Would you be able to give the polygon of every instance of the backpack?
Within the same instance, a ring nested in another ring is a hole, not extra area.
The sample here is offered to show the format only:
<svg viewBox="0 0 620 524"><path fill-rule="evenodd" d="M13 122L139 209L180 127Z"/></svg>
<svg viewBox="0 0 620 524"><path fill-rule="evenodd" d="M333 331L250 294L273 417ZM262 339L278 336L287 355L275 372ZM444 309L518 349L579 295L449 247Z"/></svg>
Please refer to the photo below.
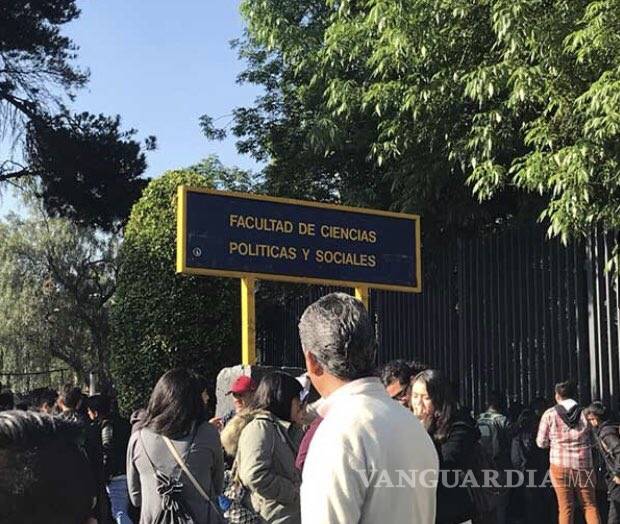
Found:
<svg viewBox="0 0 620 524"><path fill-rule="evenodd" d="M492 515L502 501L506 492L504 475L502 473L504 468L499 466L493 455L501 455L503 450L502 429L499 422L504 420L503 415L486 413L480 417L479 424L480 437L473 445L469 458L468 469L462 473L461 484L467 489L474 511L473 523L492 522ZM492 479L496 479L496 483L486 483Z"/></svg>
<svg viewBox="0 0 620 524"><path fill-rule="evenodd" d="M157 482L157 491L160 496L161 504L154 520L154 524L195 524L197 521L182 496L184 486L180 479L181 475L177 478L168 475L157 469L149 456L142 438L142 429L139 436L144 453L152 469ZM210 499L188 469L183 458L179 455L172 442L166 437L162 437L178 465L201 495L216 511L217 518L216 522L221 522L219 510ZM193 443L197 430L195 426L188 450L188 454ZM210 522L211 513L209 510L208 518Z"/></svg>
<svg viewBox="0 0 620 524"><path fill-rule="evenodd" d="M510 466L508 458L510 453L509 442L507 442L507 432L505 428L506 421L506 417L498 413L487 413L480 414L477 422L480 433L480 444L487 454L492 460L498 468Z"/></svg>
<svg viewBox="0 0 620 524"><path fill-rule="evenodd" d="M611 471L615 471L615 466L616 458L608 447L602 438L597 432L595 438L600 444L600 453L604 461L606 467ZM612 422L611 426L620 439L620 425Z"/></svg>

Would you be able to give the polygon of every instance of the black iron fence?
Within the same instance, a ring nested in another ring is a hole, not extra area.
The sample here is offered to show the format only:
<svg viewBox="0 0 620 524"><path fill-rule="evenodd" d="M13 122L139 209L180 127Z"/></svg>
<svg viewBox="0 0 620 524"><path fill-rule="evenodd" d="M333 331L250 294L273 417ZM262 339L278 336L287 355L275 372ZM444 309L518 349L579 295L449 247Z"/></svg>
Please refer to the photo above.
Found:
<svg viewBox="0 0 620 524"><path fill-rule="evenodd" d="M58 369L52 369L34 372L16 372L0 373L0 383L3 388L19 394L24 394L38 388L45 387L50 387L57 389L65 383L74 381L74 372L68 368L60 368Z"/></svg>
<svg viewBox="0 0 620 524"><path fill-rule="evenodd" d="M512 404L526 404L536 397L550 397L555 382L568 378L577 381L581 402L599 398L617 408L620 394L619 278L603 270L615 239L612 235L593 233L588 241L564 246L557 240L547 240L542 226L534 225L476 238L459 240L444 248L424 253L424 271L423 292L419 295L377 291L371 293L371 313L375 321L379 349L378 364L397 358L418 360L443 370L457 386L461 401L479 411L489 390L500 390ZM298 286L292 291L276 284L261 283L268 295L280 297L258 311L258 345L261 364L278 366L304 366L297 331L297 323L306 306L321 296L338 288L314 286Z"/></svg>

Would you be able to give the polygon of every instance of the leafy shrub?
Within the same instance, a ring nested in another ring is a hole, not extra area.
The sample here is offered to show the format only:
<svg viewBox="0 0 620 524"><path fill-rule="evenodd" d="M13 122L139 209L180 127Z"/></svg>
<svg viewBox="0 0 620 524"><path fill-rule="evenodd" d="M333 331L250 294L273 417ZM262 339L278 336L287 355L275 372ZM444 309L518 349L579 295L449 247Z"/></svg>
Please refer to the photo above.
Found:
<svg viewBox="0 0 620 524"><path fill-rule="evenodd" d="M203 187L213 187L229 173L219 162L211 160L203 164L200 171L191 169L169 172L150 182L139 201L134 205L125 233L125 239L121 251L117 290L112 310L112 377L118 393L121 410L126 413L146 404L153 386L161 374L174 366L189 366L212 380L221 367L238 363L240 354L239 303L239 284L237 280L179 275L175 274L176 240L176 190L180 184Z"/></svg>

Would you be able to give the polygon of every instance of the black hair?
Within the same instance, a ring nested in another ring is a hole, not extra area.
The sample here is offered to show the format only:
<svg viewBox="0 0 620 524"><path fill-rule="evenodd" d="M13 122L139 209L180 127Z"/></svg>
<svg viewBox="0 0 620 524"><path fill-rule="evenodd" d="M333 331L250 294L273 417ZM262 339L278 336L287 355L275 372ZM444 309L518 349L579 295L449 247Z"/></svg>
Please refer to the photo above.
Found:
<svg viewBox="0 0 620 524"><path fill-rule="evenodd" d="M540 418L544 412L549 406L548 400L543 397L540 396L536 397L530 402L529 407L534 412L536 417Z"/></svg>
<svg viewBox="0 0 620 524"><path fill-rule="evenodd" d="M199 386L201 388L201 392L207 391L210 389L210 385L208 380L204 377L202 376L198 376Z"/></svg>
<svg viewBox="0 0 620 524"><path fill-rule="evenodd" d="M81 427L59 417L52 417L42 413L19 411L0 412L0 522L39 524L83 524L92 512L96 492L94 478L87 458L79 444Z"/></svg>
<svg viewBox="0 0 620 524"><path fill-rule="evenodd" d="M282 420L291 422L291 408L293 399L298 398L303 388L297 380L288 374L280 372L274 372L263 376L250 404L250 409L262 409L270 412Z"/></svg>
<svg viewBox="0 0 620 524"><path fill-rule="evenodd" d="M147 407L145 417L139 426L148 428L156 433L172 438L178 438L188 434L194 423L201 424L205 419L205 407L201 395L203 391L203 381L194 372L184 368L175 368L165 373L158 381L153 390Z"/></svg>
<svg viewBox="0 0 620 524"><path fill-rule="evenodd" d="M311 404L315 402L321 398L321 396L316 389L311 383L310 385L307 396L305 399L305 403L310 404Z"/></svg>
<svg viewBox="0 0 620 524"><path fill-rule="evenodd" d="M401 386L405 386L409 384L412 376L413 376L413 371L411 365L403 359L398 359L387 363L380 369L380 379L385 388L397 380Z"/></svg>
<svg viewBox="0 0 620 524"><path fill-rule="evenodd" d="M504 395L497 390L492 390L487 393L487 408L492 408L497 410L503 413L505 409ZM517 408L521 411L522 407Z"/></svg>
<svg viewBox="0 0 620 524"><path fill-rule="evenodd" d="M59 395L65 407L74 410L78 409L83 398L82 392L80 388L68 383L63 386Z"/></svg>
<svg viewBox="0 0 620 524"><path fill-rule="evenodd" d="M30 393L30 407L39 410L45 405L52 407L54 406L56 402L58 397L58 393L54 390L50 388L42 387L44 388L38 388L34 390Z"/></svg>
<svg viewBox="0 0 620 524"><path fill-rule="evenodd" d="M430 368L430 366L425 363L415 360L413 360L408 362L408 364L411 369L411 376L414 377L423 371L424 371Z"/></svg>
<svg viewBox="0 0 620 524"><path fill-rule="evenodd" d="M609 420L609 413L607 409L602 402L598 401L594 401L583 411L585 416L592 415L596 417L602 422Z"/></svg>
<svg viewBox="0 0 620 524"><path fill-rule="evenodd" d="M14 408L14 396L12 392L6 391L8 392L0 393L0 411L11 410Z"/></svg>
<svg viewBox="0 0 620 524"><path fill-rule="evenodd" d="M99 418L104 419L108 418L111 414L111 399L109 396L101 394L96 394L91 396L86 400L86 404L87 408L94 412L97 412Z"/></svg>
<svg viewBox="0 0 620 524"><path fill-rule="evenodd" d="M515 425L515 433L520 433L533 430L532 429L538 426L538 420L533 409L526 408L521 411L516 419Z"/></svg>
<svg viewBox="0 0 620 524"><path fill-rule="evenodd" d="M576 387L574 383L569 381L566 381L555 384L555 393L563 399L575 398L576 394Z"/></svg>
<svg viewBox="0 0 620 524"><path fill-rule="evenodd" d="M413 378L412 383L423 382L434 407L434 418L428 430L431 435L437 442L442 443L446 441L454 416L457 411L457 405L452 392L452 388L449 382L440 371L432 369L428 369L421 372Z"/></svg>

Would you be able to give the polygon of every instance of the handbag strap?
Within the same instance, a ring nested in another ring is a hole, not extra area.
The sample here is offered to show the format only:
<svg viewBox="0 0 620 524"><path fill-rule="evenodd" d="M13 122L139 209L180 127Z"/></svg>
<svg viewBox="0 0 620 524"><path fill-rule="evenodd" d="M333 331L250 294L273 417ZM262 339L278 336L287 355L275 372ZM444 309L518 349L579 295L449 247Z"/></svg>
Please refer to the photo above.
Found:
<svg viewBox="0 0 620 524"><path fill-rule="evenodd" d="M183 459L170 439L166 436L162 436L163 440L170 451L175 460L200 494L206 501L211 502L210 498L198 482L185 463Z"/></svg>
<svg viewBox="0 0 620 524"><path fill-rule="evenodd" d="M215 511L217 516L221 518L220 509L211 499L189 469L171 440L165 436L161 436L173 457L182 470L189 479L195 488L205 501L211 505Z"/></svg>

